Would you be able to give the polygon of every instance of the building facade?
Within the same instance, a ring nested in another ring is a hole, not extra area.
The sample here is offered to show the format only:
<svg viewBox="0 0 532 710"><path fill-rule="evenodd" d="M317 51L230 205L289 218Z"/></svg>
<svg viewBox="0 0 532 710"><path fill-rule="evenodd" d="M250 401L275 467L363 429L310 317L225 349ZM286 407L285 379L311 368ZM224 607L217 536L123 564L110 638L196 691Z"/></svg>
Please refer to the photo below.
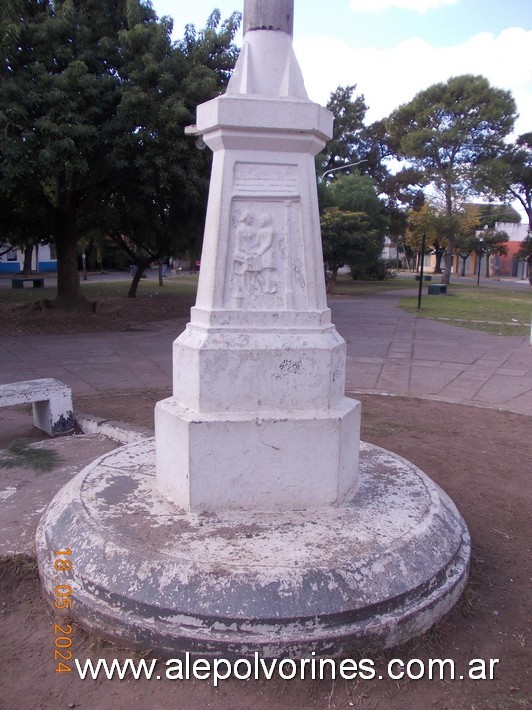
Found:
<svg viewBox="0 0 532 710"><path fill-rule="evenodd" d="M44 245L37 245L33 248L31 268L32 272L42 273L45 272L57 272L57 261L55 251L55 246L46 244ZM16 274L23 271L24 261L24 252L15 247L0 256L0 273L12 273Z"/></svg>

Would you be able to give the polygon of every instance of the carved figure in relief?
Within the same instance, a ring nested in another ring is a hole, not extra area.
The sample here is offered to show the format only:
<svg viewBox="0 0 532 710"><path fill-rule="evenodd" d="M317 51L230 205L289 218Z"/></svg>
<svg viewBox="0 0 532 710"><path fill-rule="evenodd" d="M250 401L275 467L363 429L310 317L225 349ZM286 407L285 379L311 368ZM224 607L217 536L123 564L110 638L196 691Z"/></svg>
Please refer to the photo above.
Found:
<svg viewBox="0 0 532 710"><path fill-rule="evenodd" d="M234 272L235 282L235 297L240 300L246 292L253 294L271 294L276 292L276 288L273 278L275 270L275 263L273 246L275 234L272 224L272 218L270 214L265 212L260 214L257 226L255 214L250 210L244 210L237 216L238 222L235 231Z"/></svg>
<svg viewBox="0 0 532 710"><path fill-rule="evenodd" d="M272 224L272 216L265 212L260 214L259 218L258 243L259 250L258 256L263 293L270 294L277 292L273 279L275 270L274 253L273 246L275 233Z"/></svg>
<svg viewBox="0 0 532 710"><path fill-rule="evenodd" d="M235 232L234 270L235 282L235 297L240 298L252 287L255 276L250 270L250 263L252 258L256 232L253 226L255 217L252 212L248 210L244 210L238 216L238 222Z"/></svg>

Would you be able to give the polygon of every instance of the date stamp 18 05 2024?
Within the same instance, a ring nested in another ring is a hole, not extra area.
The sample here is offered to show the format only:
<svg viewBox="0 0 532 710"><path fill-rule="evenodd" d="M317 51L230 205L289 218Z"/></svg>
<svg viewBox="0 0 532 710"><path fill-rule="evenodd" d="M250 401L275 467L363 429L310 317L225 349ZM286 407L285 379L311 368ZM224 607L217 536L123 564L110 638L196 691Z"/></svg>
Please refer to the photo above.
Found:
<svg viewBox="0 0 532 710"><path fill-rule="evenodd" d="M67 610L72 608L72 586L66 583L71 576L73 565L71 557L72 551L69 549L55 551L54 567L58 575L65 574L65 580L59 580L54 589L55 598L54 605L58 610ZM56 673L71 672L73 668L68 664L72 659L72 652L70 648L72 645L72 625L65 623L58 624L54 623L54 659L56 666Z"/></svg>

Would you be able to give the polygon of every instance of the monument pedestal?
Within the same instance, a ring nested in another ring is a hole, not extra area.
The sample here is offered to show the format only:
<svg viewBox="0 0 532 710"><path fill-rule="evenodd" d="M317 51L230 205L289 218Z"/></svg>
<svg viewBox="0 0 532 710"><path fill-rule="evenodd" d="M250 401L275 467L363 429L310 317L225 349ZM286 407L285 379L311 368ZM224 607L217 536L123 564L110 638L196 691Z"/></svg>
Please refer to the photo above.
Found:
<svg viewBox="0 0 532 710"><path fill-rule="evenodd" d="M395 454L367 444L361 444L358 491L347 496L341 505L303 510L258 511L228 510L202 514L183 513L160 492L156 484L153 440L115 450L96 461L63 488L43 516L37 534L37 551L44 592L53 605L56 584L72 586L72 605L67 614L91 631L131 648L147 649L164 656L189 652L206 657L238 658L259 653L263 658L309 657L311 653L333 657L395 646L426 630L454 605L466 584L470 545L467 527L449 497L420 470ZM71 571L55 571L55 550L71 548Z"/></svg>
<svg viewBox="0 0 532 710"><path fill-rule="evenodd" d="M331 113L304 98L302 86L295 86L301 95L278 98L263 95L243 96L237 90L246 73L246 87L251 80L245 68L251 53L249 46L243 54L230 92L198 108L198 130L214 152L214 158L197 301L186 330L173 345L173 397L157 404L155 416L157 483L167 496L186 511L219 510L226 508L268 510L336 505L356 486L360 422L359 404L344 397L345 369L345 344L331 323L326 301L316 186L312 156L322 148L331 130ZM293 71L291 42L281 41L281 64ZM279 81L258 88L273 93L280 91Z"/></svg>

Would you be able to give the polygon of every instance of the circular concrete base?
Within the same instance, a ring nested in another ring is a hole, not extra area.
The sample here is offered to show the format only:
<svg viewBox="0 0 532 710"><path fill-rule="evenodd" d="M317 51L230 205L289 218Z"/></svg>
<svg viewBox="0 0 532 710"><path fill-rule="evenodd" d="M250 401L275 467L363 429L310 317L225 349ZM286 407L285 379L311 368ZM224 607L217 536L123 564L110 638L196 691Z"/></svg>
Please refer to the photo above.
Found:
<svg viewBox="0 0 532 710"><path fill-rule="evenodd" d="M275 513L231 511L213 514L185 514L161 496L155 484L154 440L129 445L96 460L59 492L44 514L37 533L38 562L45 592L52 605L67 589L56 585L71 585L69 615L86 628L132 648L150 648L163 655L190 652L205 656L242 657L258 652L263 657L302 657L313 653L330 656L348 654L357 649L377 649L396 645L426 630L455 604L466 582L470 550L468 529L449 497L414 465L392 453L367 444L361 445L359 486L354 496L338 507ZM57 552L69 549L72 570L56 569Z"/></svg>

